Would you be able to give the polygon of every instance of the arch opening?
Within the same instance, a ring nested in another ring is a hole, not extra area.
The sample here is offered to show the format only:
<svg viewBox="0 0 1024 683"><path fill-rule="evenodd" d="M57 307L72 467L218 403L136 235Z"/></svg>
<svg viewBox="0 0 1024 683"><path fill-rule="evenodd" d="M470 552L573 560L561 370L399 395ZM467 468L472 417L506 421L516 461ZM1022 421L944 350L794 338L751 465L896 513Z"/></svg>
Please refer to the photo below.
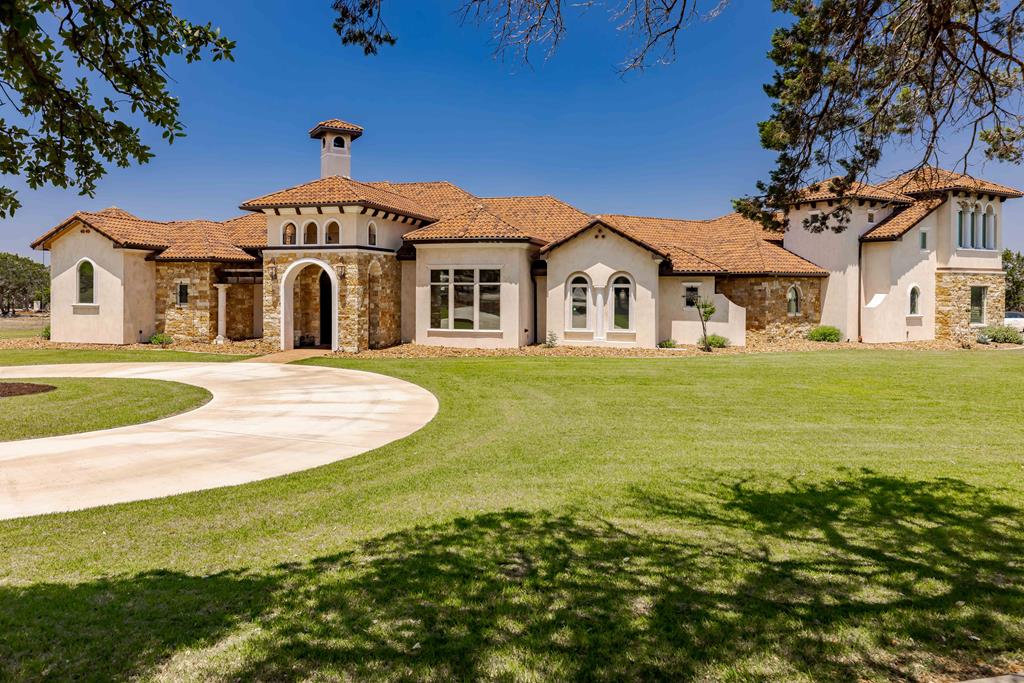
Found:
<svg viewBox="0 0 1024 683"><path fill-rule="evenodd" d="M316 259L301 259L290 266L281 281L281 350L297 348L327 348L338 351L338 318L339 284L337 276L329 265Z"/></svg>

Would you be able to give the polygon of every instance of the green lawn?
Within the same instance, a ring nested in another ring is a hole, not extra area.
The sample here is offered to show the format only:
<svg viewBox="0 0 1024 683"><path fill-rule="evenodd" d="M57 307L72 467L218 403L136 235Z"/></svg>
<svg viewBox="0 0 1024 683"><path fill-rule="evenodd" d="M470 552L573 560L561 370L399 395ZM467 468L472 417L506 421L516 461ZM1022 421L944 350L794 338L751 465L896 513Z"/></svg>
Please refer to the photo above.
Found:
<svg viewBox="0 0 1024 683"><path fill-rule="evenodd" d="M75 363L112 362L230 362L244 359L252 356L233 354L200 353L155 348L151 350L119 349L91 349L73 350L51 349L0 349L0 366Z"/></svg>
<svg viewBox="0 0 1024 683"><path fill-rule="evenodd" d="M315 363L388 373L417 382L439 396L442 411L430 425L401 442L331 466L250 485L0 524L0 679L211 680L620 680L833 681L948 680L1024 668L1024 354L853 352L658 359L503 358L390 361L317 359Z"/></svg>
<svg viewBox="0 0 1024 683"><path fill-rule="evenodd" d="M0 381L40 383L55 386L56 390L38 394L0 398L0 442L89 431L135 424L165 417L198 407L212 398L210 392L199 387L176 382L136 379L84 378L56 378L24 379L0 380Z"/></svg>
<svg viewBox="0 0 1024 683"><path fill-rule="evenodd" d="M37 338L41 336L42 330L42 326L38 327L22 327L6 329L0 328L0 339L10 339L33 338Z"/></svg>

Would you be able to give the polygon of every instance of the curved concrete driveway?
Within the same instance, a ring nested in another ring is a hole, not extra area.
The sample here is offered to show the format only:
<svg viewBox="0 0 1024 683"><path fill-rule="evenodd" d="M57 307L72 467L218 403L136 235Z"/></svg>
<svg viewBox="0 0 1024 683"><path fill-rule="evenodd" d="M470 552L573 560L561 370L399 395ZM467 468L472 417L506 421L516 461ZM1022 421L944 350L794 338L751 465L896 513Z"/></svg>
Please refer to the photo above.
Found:
<svg viewBox="0 0 1024 683"><path fill-rule="evenodd" d="M0 367L0 378L51 377L103 377L171 380L208 388L214 399L198 409L161 420L133 426L55 437L0 443L0 518L9 518L137 500L254 481L318 466L371 450L416 431L432 419L439 407L434 396L416 385L382 375L342 369L279 364L233 363L122 363Z"/></svg>

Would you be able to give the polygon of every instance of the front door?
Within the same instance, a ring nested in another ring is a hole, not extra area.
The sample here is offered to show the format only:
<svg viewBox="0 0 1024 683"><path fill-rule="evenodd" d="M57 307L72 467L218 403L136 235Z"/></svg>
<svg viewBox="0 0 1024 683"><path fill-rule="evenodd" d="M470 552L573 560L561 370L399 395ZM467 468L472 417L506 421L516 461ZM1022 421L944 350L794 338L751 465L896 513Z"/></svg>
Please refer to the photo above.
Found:
<svg viewBox="0 0 1024 683"><path fill-rule="evenodd" d="M330 278L325 271L321 271L319 279L319 324L320 334L319 345L331 346L332 341L332 312L333 308L332 303L332 291Z"/></svg>

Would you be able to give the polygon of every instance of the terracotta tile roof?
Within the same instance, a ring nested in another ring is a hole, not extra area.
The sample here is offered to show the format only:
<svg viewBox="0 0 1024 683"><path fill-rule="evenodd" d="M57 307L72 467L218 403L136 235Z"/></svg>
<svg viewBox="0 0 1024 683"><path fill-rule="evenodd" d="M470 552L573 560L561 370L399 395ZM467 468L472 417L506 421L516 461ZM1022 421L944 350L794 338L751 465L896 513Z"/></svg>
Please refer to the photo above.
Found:
<svg viewBox="0 0 1024 683"><path fill-rule="evenodd" d="M845 198L909 204L914 199L891 188L854 181L849 189L845 194ZM806 202L824 201L837 199L838 195L830 189L831 182L840 178L840 176L835 176L809 186L801 191L799 201Z"/></svg>
<svg viewBox="0 0 1024 683"><path fill-rule="evenodd" d="M441 219L452 217L475 208L480 204L480 200L461 188L447 181L394 183L386 181L365 183L367 185L401 195L415 202L431 215Z"/></svg>
<svg viewBox="0 0 1024 683"><path fill-rule="evenodd" d="M322 132L331 131L350 133L353 140L357 139L363 133L364 129L358 125L336 118L332 118L320 122L309 131L309 136L315 138L320 136Z"/></svg>
<svg viewBox="0 0 1024 683"><path fill-rule="evenodd" d="M861 241L887 241L897 239L915 226L922 220L945 202L945 197L935 197L918 200L908 207L896 210L860 237Z"/></svg>
<svg viewBox="0 0 1024 683"><path fill-rule="evenodd" d="M592 220L592 216L556 198L549 196L515 196L507 197L480 198L480 203L491 212L538 240L545 242L554 241L578 230Z"/></svg>
<svg viewBox="0 0 1024 683"><path fill-rule="evenodd" d="M933 192L943 192L951 190L959 190L985 194L991 194L1011 198L1024 196L1021 191L1001 184L975 178L971 176L932 166L925 166L880 183L880 186L894 192L914 195Z"/></svg>
<svg viewBox="0 0 1024 683"><path fill-rule="evenodd" d="M265 216L258 213L249 213L224 221L224 226L227 228L231 243L242 248L261 249L267 246L267 225Z"/></svg>
<svg viewBox="0 0 1024 683"><path fill-rule="evenodd" d="M637 236L641 240L667 251L670 257L670 267L673 272L725 272L733 274L783 274L825 276L827 272L810 262L786 250L779 245L762 238L763 227L759 224L734 213L710 220L690 220L614 215L600 216L603 220Z"/></svg>
<svg viewBox="0 0 1024 683"><path fill-rule="evenodd" d="M406 234L405 239L412 242L432 240L506 240L531 241L531 236L487 210L481 205L477 205L475 208L452 217L444 218L437 222Z"/></svg>
<svg viewBox="0 0 1024 683"><path fill-rule="evenodd" d="M375 185L364 183L340 176L330 176L275 192L246 201L239 207L244 210L257 210L267 208L356 205L387 211L413 218L428 220L436 219L419 203L402 195Z"/></svg>
<svg viewBox="0 0 1024 683"><path fill-rule="evenodd" d="M241 262L251 262L258 259L242 249L266 246L265 221L262 228L262 244L249 244L256 228L247 216L244 223L239 223L241 217L222 223L204 220L160 222L142 219L114 206L98 212L77 212L33 242L31 247L48 249L51 241L66 229L79 222L104 235L120 247L146 249L157 252L156 260L217 260ZM235 233L247 236L240 244L234 242ZM253 215L264 221L261 215Z"/></svg>

